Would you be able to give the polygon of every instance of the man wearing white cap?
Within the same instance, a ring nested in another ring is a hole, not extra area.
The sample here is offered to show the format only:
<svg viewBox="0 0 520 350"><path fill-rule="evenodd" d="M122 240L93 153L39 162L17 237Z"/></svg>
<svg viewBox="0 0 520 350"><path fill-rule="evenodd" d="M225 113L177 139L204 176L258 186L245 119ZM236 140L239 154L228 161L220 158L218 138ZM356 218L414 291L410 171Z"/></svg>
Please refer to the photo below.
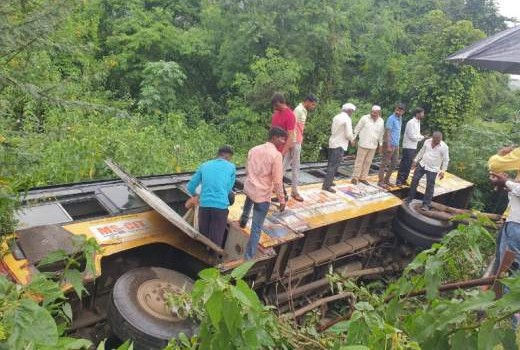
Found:
<svg viewBox="0 0 520 350"><path fill-rule="evenodd" d="M333 193L337 192L332 188L334 177L343 157L344 153L348 148L349 142L353 144L354 142L354 136L352 128L352 122L351 117L356 108L352 103L347 103L342 106L342 110L340 114L336 115L333 119L331 130L331 135L329 139L328 159L327 172L322 188L322 189Z"/></svg>
<svg viewBox="0 0 520 350"><path fill-rule="evenodd" d="M353 184L361 183L368 184L366 179L368 175L372 162L374 156L377 149L382 153L382 148L384 132L384 123L381 117L381 106L375 105L371 108L371 113L362 117L357 124L354 130L354 139L359 136L359 140L352 179Z"/></svg>

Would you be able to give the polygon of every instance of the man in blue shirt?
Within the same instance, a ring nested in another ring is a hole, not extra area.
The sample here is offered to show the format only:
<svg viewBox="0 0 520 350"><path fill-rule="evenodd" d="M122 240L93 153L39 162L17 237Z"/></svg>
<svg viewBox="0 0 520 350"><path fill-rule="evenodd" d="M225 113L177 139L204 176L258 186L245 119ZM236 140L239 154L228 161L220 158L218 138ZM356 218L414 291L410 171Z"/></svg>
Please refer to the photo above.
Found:
<svg viewBox="0 0 520 350"><path fill-rule="evenodd" d="M187 190L192 196L196 195L196 189L201 184L199 215L199 231L218 245L222 247L227 223L228 210L230 194L235 183L236 169L235 165L230 162L233 155L233 149L229 146L223 146L218 149L217 158L203 163L192 177L187 186Z"/></svg>
<svg viewBox="0 0 520 350"><path fill-rule="evenodd" d="M386 190L390 185L390 177L399 160L399 145L401 133L402 117L405 111L405 105L400 103L396 105L396 106L393 114L389 116L385 124L384 145L384 150L383 159L379 171L379 176L378 185Z"/></svg>

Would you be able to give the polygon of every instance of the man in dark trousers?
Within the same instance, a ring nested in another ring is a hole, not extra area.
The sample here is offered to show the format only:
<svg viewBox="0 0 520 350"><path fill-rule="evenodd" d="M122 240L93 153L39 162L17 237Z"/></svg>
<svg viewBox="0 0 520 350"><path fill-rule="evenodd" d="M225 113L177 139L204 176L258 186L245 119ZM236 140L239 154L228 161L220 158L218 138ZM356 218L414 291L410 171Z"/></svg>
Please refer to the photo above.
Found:
<svg viewBox="0 0 520 350"><path fill-rule="evenodd" d="M343 158L344 152L348 150L349 143L354 145L354 137L351 117L356 108L356 106L351 103L345 103L342 107L341 112L333 118L331 129L331 135L329 139L328 159L327 172L321 189L334 193L337 191L332 188L334 178Z"/></svg>
<svg viewBox="0 0 520 350"><path fill-rule="evenodd" d="M394 113L389 116L385 123L384 146L384 151L378 176L379 178L378 185L387 190L390 186L390 178L399 158L399 146L401 133L402 117L405 112L405 108L404 104L398 103L395 108Z"/></svg>
<svg viewBox="0 0 520 350"><path fill-rule="evenodd" d="M420 180L425 174L427 182L423 200L422 210L431 210L431 201L433 197L436 178L438 176L441 181L444 177L444 174L448 167L449 161L449 149L442 139L442 133L438 131L433 133L432 138L425 141L423 146L415 158L412 164L412 169L415 169L407 201L408 203L415 198L416 192Z"/></svg>
<svg viewBox="0 0 520 350"><path fill-rule="evenodd" d="M199 215L199 231L218 245L222 247L224 242L224 236L227 224L229 197L235 182L236 168L234 164L230 162L233 155L233 149L229 146L223 146L219 148L216 159L203 163L192 177L187 186L187 190L192 196L196 194L197 187L201 184Z"/></svg>
<svg viewBox="0 0 520 350"><path fill-rule="evenodd" d="M423 108L417 107L412 113L412 118L407 122L403 138L402 156L396 182L396 185L400 186L405 184L409 176L414 157L416 156L418 142L424 140L425 136L422 135L420 131L420 125L425 116Z"/></svg>

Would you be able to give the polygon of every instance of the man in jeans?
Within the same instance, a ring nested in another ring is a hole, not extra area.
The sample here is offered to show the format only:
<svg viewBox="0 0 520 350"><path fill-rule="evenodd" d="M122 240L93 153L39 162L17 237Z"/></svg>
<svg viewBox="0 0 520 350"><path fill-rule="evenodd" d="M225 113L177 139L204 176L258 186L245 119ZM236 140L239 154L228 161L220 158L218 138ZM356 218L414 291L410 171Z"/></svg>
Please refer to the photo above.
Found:
<svg viewBox="0 0 520 350"><path fill-rule="evenodd" d="M313 111L316 107L317 99L314 95L310 94L305 97L305 99L294 109L294 113L296 120L296 139L293 146L284 157L284 170L291 166L291 181L292 189L291 194L297 201L304 200L298 192L301 150L303 141L303 134L308 114L308 112Z"/></svg>
<svg viewBox="0 0 520 350"><path fill-rule="evenodd" d="M517 265L516 269L520 268L520 184L509 179L505 173L490 173L490 179L493 185L499 188L505 188L508 192L510 209L508 217L502 227L497 239L497 253L494 266L494 271L497 272L506 251L509 250L516 254L515 261Z"/></svg>
<svg viewBox="0 0 520 350"><path fill-rule="evenodd" d="M434 192L435 183L437 176L442 180L444 177L444 172L447 170L449 162L449 148L442 140L442 133L437 131L433 133L432 138L425 141L423 146L417 155L412 165L412 169L415 169L410 189L407 200L408 203L415 198L416 192L420 180L425 174L427 179L426 190L423 199L422 210L431 210L431 202Z"/></svg>
<svg viewBox="0 0 520 350"><path fill-rule="evenodd" d="M402 104L398 104L395 108L394 113L388 117L385 125L384 146L384 151L383 158L379 172L379 180L378 185L383 188L387 189L390 185L390 178L399 158L399 146L402 123L402 116L405 111L405 106Z"/></svg>
<svg viewBox="0 0 520 350"><path fill-rule="evenodd" d="M490 178L491 182L498 188L506 188L509 192L509 214L505 224L502 227L497 239L497 251L495 260L494 271L498 270L506 248L517 253L516 262L520 267L520 183L509 180L503 173L507 171L517 171L517 180L520 179L520 148L508 147L504 147L489 159L488 166L491 173Z"/></svg>
<svg viewBox="0 0 520 350"><path fill-rule="evenodd" d="M405 129L403 140L402 156L397 176L396 185L399 186L405 184L409 176L413 160L416 155L417 144L425 138L420 131L420 124L424 117L424 109L417 107L413 112L413 117L407 123Z"/></svg>
<svg viewBox="0 0 520 350"><path fill-rule="evenodd" d="M354 145L354 139L351 116L356 109L355 104L347 103L342 106L342 111L332 119L331 135L329 139L328 159L327 172L321 189L334 193L337 191L332 188L335 175L343 157L344 153L348 148L349 142Z"/></svg>
<svg viewBox="0 0 520 350"><path fill-rule="evenodd" d="M287 132L280 128L274 127L269 130L268 137L268 142L253 148L249 151L246 169L247 176L244 185L244 191L247 196L239 223L240 227L244 228L246 226L251 209L253 209L253 214L250 235L244 256L246 260L254 259L261 233L262 227L269 209L271 196L273 192L277 195L281 211L285 210L285 198L282 185L283 177L283 169L282 156L278 149L283 147L287 140Z"/></svg>
<svg viewBox="0 0 520 350"><path fill-rule="evenodd" d="M201 184L199 215L199 231L206 236L216 244L222 247L224 242L224 236L227 224L229 197L235 182L235 176L236 168L234 164L230 162L233 155L233 149L229 146L223 146L219 148L216 159L211 160L204 163L200 166L190 180L187 186L187 190L192 196L196 194L197 187Z"/></svg>

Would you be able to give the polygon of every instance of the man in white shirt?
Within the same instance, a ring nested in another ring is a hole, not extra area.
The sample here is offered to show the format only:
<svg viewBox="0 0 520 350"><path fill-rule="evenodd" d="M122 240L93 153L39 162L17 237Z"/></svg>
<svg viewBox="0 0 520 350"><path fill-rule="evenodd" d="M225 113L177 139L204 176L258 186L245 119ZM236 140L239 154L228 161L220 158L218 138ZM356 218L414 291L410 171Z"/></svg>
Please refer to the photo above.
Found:
<svg viewBox="0 0 520 350"><path fill-rule="evenodd" d="M509 214L497 238L497 253L494 268L495 272L498 270L506 250L509 250L517 254L516 255L515 261L520 268L520 184L509 179L506 174L500 174L491 172L490 179L493 185L499 188L505 188L508 192L510 209L509 207Z"/></svg>
<svg viewBox="0 0 520 350"><path fill-rule="evenodd" d="M313 111L316 107L318 101L315 95L309 94L305 98L293 111L296 119L296 138L293 146L284 157L284 171L290 167L291 167L291 184L292 188L291 195L296 201L303 201L303 197L298 192L300 165L300 158L303 139L303 135L308 112Z"/></svg>
<svg viewBox="0 0 520 350"><path fill-rule="evenodd" d="M340 114L336 115L333 119L331 130L331 135L329 139L328 160L327 171L322 188L322 189L333 193L337 192L332 188L334 177L343 157L345 151L347 151L349 143L354 143L354 139L351 116L356 109L356 106L350 103L347 103L342 106L342 110Z"/></svg>
<svg viewBox="0 0 520 350"><path fill-rule="evenodd" d="M449 149L442 139L442 133L438 131L433 133L432 138L425 141L423 146L415 158L411 168L415 170L407 200L408 203L415 198L417 187L421 178L425 175L427 181L425 193L423 199L422 210L431 210L431 202L434 192L435 183L437 176L442 180L444 177L444 172L447 170L449 162Z"/></svg>
<svg viewBox="0 0 520 350"><path fill-rule="evenodd" d="M422 135L420 131L420 126L421 120L425 118L424 109L418 107L412 113L413 117L407 123L405 129L403 140L402 156L397 176L396 185L399 186L405 184L409 176L413 160L416 155L417 146L418 142L424 140L425 136Z"/></svg>
<svg viewBox="0 0 520 350"><path fill-rule="evenodd" d="M381 106L374 105L371 110L371 113L362 117L357 124L354 130L354 140L359 136L359 140L352 179L352 184L357 184L358 181L368 185L366 180L377 148L382 155L382 149L384 130L384 123L381 117Z"/></svg>

